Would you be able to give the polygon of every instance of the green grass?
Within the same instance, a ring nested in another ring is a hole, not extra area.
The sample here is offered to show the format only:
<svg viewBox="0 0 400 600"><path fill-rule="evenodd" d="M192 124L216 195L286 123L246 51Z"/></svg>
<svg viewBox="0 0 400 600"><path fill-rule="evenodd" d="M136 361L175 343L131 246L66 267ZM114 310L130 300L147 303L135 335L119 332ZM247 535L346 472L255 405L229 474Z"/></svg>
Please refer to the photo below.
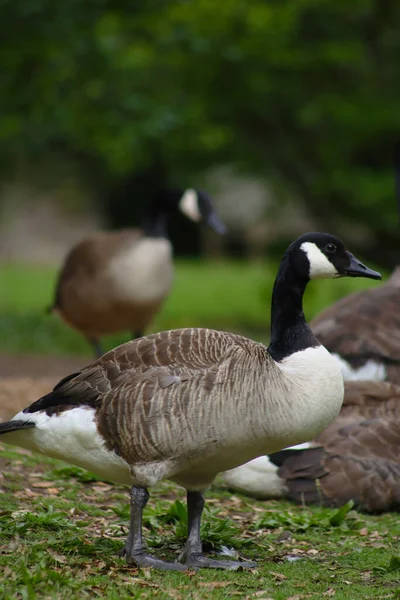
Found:
<svg viewBox="0 0 400 600"><path fill-rule="evenodd" d="M129 514L127 490L121 486L113 486L99 481L85 472L56 461L5 446L1 456L3 476L0 499L0 597L6 599L35 599L79 600L84 598L186 600L238 598L284 600L321 599L332 596L337 600L400 598L399 515L368 516L357 513L348 506L343 509L303 508L279 501L261 502L232 494L217 482L207 495L209 510L205 511L202 530L206 548L216 553L224 546L234 549L240 556L258 561L257 567L249 572L229 572L206 570L183 573L160 572L129 567L118 555L127 533ZM153 555L173 560L178 555L184 538L186 517L183 491L167 482L153 489L145 515L145 534Z"/></svg>
<svg viewBox="0 0 400 600"><path fill-rule="evenodd" d="M152 331L191 326L204 326L243 333L259 340L267 341L270 313L270 300L277 267L275 263L219 262L177 261L175 282L172 292L165 305L151 326ZM54 315L46 315L45 310L52 302L56 273L56 269L12 264L0 265L0 331L1 349L14 353L18 352L75 354L90 354L90 349L86 341L77 333L69 328ZM305 310L307 317L311 318L330 303L351 292L380 285L369 280L344 278L339 280L314 282L308 287L305 299ZM130 338L128 332L105 339L105 345L108 349Z"/></svg>

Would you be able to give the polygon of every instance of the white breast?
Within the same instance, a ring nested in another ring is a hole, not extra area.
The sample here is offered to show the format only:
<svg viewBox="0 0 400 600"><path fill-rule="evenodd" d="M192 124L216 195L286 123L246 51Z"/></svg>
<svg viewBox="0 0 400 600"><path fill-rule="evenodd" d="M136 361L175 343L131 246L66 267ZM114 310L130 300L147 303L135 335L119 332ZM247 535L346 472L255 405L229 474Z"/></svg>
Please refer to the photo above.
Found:
<svg viewBox="0 0 400 600"><path fill-rule="evenodd" d="M271 439L281 443L280 447L269 449L265 453L278 450L283 447L309 441L326 428L329 424L339 413L343 402L344 392L343 378L338 363L323 346L319 346L294 353L278 364L281 376L272 385L270 389L272 405L270 423L266 422L266 431L270 433Z"/></svg>
<svg viewBox="0 0 400 600"><path fill-rule="evenodd" d="M172 283L173 275L172 250L171 243L166 238L149 238L145 237L136 241L112 258L108 266L107 275L113 295L121 301L128 301L143 303L161 300L167 295Z"/></svg>
<svg viewBox="0 0 400 600"><path fill-rule="evenodd" d="M128 485L133 483L128 464L119 456L115 452L107 450L101 437L98 432L94 417L94 409L87 407L77 407L65 411L57 415L48 416L45 412L41 411L34 413L19 413L11 420L22 420L34 422L37 427L4 434L1 439L7 443L14 444L33 451L38 451L53 458L61 459L88 470L105 480Z"/></svg>

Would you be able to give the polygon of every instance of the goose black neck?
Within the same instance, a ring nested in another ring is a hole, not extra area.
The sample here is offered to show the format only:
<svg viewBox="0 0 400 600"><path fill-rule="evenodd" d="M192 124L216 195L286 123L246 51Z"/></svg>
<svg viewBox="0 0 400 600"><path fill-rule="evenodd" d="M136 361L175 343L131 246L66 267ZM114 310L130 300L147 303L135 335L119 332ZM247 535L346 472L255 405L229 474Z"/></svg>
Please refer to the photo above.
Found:
<svg viewBox="0 0 400 600"><path fill-rule="evenodd" d="M167 208L160 194L150 202L148 208L141 223L141 227L146 237L159 238L168 238L167 223Z"/></svg>
<svg viewBox="0 0 400 600"><path fill-rule="evenodd" d="M307 324L303 310L303 295L309 279L299 279L290 263L290 255L285 255L281 263L273 289L271 309L271 337L268 351L274 360L278 362L296 352L320 345Z"/></svg>

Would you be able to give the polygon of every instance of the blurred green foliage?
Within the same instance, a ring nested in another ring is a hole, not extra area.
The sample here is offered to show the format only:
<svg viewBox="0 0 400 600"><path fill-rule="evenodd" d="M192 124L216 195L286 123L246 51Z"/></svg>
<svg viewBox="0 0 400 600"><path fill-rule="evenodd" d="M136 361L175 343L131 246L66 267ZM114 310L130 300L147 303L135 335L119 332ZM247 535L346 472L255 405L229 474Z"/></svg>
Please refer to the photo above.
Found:
<svg viewBox="0 0 400 600"><path fill-rule="evenodd" d="M320 222L338 231L344 222L373 227L376 235L376 251L387 253L396 241L398 222L393 192L392 151L400 129L399 93L400 25L400 3L395 0L252 0L227 0L223 2L178 0L115 1L1 0L0 149L3 168L17 164L24 157L59 151L77 159L99 188L127 174L137 172L158 160L165 166L170 182L186 181L211 165L229 161L248 172L261 173L280 191L303 200Z"/></svg>

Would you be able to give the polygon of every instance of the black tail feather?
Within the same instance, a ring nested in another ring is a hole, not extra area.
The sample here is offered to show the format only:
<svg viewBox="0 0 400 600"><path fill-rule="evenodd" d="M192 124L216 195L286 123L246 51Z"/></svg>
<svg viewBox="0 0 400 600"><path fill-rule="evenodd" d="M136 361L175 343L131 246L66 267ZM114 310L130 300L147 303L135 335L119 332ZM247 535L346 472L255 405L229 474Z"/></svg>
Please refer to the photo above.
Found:
<svg viewBox="0 0 400 600"><path fill-rule="evenodd" d="M18 420L12 420L4 423L0 423L0 435L23 429L34 428L36 424L30 421Z"/></svg>

